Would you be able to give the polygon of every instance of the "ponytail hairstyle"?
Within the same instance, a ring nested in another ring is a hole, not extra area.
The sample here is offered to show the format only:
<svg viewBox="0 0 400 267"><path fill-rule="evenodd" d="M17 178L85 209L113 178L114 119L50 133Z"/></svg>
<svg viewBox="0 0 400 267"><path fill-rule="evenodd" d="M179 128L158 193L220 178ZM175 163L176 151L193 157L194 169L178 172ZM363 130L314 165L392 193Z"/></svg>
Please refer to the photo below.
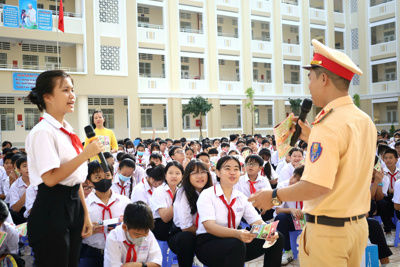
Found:
<svg viewBox="0 0 400 267"><path fill-rule="evenodd" d="M161 164L157 166L156 166L154 162L151 161L146 171L147 176L154 179L156 181L165 181L165 167Z"/></svg>
<svg viewBox="0 0 400 267"><path fill-rule="evenodd" d="M31 91L27 97L32 104L36 104L41 113L46 109L46 105L44 100L44 96L48 94L52 95L57 83L60 79L70 78L73 85L73 80L71 76L62 70L52 70L43 72L37 77L35 87L33 87Z"/></svg>

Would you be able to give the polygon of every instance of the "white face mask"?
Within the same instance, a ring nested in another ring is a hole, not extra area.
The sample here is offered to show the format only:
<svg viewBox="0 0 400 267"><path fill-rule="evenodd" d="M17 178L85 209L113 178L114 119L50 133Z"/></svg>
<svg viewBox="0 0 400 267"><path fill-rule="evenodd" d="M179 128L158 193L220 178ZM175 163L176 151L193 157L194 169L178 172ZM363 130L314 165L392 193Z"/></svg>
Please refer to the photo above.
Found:
<svg viewBox="0 0 400 267"><path fill-rule="evenodd" d="M127 151L129 153L133 153L133 148L128 148Z"/></svg>
<svg viewBox="0 0 400 267"><path fill-rule="evenodd" d="M129 234L130 233L126 232L126 237L128 241L132 244L133 244L138 247L139 246L143 243L143 239L144 241L145 237L136 238L132 238Z"/></svg>

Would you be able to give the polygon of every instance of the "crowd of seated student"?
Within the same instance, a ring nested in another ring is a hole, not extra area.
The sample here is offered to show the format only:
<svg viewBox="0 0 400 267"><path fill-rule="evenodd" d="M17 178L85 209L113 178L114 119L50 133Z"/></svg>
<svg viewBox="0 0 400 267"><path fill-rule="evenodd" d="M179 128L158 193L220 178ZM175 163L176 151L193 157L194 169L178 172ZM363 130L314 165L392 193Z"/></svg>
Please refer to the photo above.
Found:
<svg viewBox="0 0 400 267"><path fill-rule="evenodd" d="M135 146L133 141L126 139L118 142L118 151L104 153L110 172L104 173L97 161L90 162L86 181L83 186L89 212L94 228L93 235L82 240L80 266L119 266L128 261L144 262L149 266L160 266L161 256L158 246L154 246L154 240L168 241L169 248L178 255L179 266L191 266L195 255L208 266L226 266L227 262L236 262L232 266L243 266L243 262L264 254L264 266L283 266L293 260L288 233L294 229L292 217L302 218L302 202L284 203L279 207L266 211L258 211L244 201L252 194L264 188L286 187L300 180L304 167L302 163L307 151L307 144L300 141L296 148L292 148L286 156L280 158L273 137L255 134L210 140L206 137L202 142L166 139L144 140L138 138L139 144ZM378 134L377 159L383 170L374 170L371 185L371 209L368 221L370 229L378 229L370 238L371 242L378 244L380 263L387 264L392 251L387 247L393 245L392 231L395 227L391 221L395 210L400 219L400 177L398 156L400 151L400 130L391 138L385 132ZM37 187L30 187L26 155L8 142L3 142L0 172L0 196L5 202L8 220L15 224L26 222L37 193ZM251 224L279 220L277 237L273 240L274 244L269 249L263 249L260 241L252 238L245 229L240 230L239 223L241 219ZM224 246L225 241L232 241L229 247L235 256L229 257L214 254L213 248ZM103 227L101 222L113 218L123 218L122 226ZM382 217L384 232L372 217L377 215ZM231 208L237 214L234 221L227 217ZM142 217L131 213L135 210L140 210ZM285 253L270 253L284 248ZM11 248L6 254L17 254ZM118 250L118 256L109 254ZM148 253L145 259L141 253ZM148 251L141 251L144 246ZM246 251L251 247L252 253Z"/></svg>

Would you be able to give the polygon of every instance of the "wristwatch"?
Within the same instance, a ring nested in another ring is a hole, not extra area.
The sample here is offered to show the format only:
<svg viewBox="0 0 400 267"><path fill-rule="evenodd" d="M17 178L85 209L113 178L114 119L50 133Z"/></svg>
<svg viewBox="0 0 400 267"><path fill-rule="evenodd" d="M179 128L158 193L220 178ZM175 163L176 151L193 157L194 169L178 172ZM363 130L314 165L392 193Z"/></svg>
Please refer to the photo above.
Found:
<svg viewBox="0 0 400 267"><path fill-rule="evenodd" d="M277 190L278 190L277 188L273 190L271 202L274 206L279 206L283 203L278 199L277 194Z"/></svg>
<svg viewBox="0 0 400 267"><path fill-rule="evenodd" d="M142 263L142 267L147 267L147 264L146 263Z"/></svg>

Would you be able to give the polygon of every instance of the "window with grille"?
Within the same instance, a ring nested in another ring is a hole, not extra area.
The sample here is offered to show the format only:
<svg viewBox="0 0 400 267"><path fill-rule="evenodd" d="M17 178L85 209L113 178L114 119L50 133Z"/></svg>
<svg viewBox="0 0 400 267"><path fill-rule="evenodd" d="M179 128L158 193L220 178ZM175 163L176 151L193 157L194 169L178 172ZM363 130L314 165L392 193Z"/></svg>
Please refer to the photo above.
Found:
<svg viewBox="0 0 400 267"><path fill-rule="evenodd" d="M128 99L126 98L124 98L124 106L127 106L128 104Z"/></svg>
<svg viewBox="0 0 400 267"><path fill-rule="evenodd" d="M191 14L189 13L181 12L180 15L180 19L184 19L189 20L191 19Z"/></svg>
<svg viewBox="0 0 400 267"><path fill-rule="evenodd" d="M258 63L257 62L253 62L253 66L254 68L258 67Z"/></svg>
<svg viewBox="0 0 400 267"><path fill-rule="evenodd" d="M114 105L114 99L112 98L88 98L88 105L103 105L101 106L108 105Z"/></svg>
<svg viewBox="0 0 400 267"><path fill-rule="evenodd" d="M139 62L139 73L140 77L151 77L151 63L149 63Z"/></svg>
<svg viewBox="0 0 400 267"><path fill-rule="evenodd" d="M189 63L189 58L187 57L181 57L181 63Z"/></svg>
<svg viewBox="0 0 400 267"><path fill-rule="evenodd" d="M148 7L144 7L138 6L137 10L139 14L149 14L150 9Z"/></svg>
<svg viewBox="0 0 400 267"><path fill-rule="evenodd" d="M114 118L114 109L101 109L106 122L107 128L112 129L116 128L115 127Z"/></svg>
<svg viewBox="0 0 400 267"><path fill-rule="evenodd" d="M219 65L225 65L225 60L221 59L219 61Z"/></svg>
<svg viewBox="0 0 400 267"><path fill-rule="evenodd" d="M273 113L271 108L267 109L267 115L268 121L268 125L273 125Z"/></svg>
<svg viewBox="0 0 400 267"><path fill-rule="evenodd" d="M99 21L104 23L108 23L119 24L119 0L100 0L98 1L99 5Z"/></svg>
<svg viewBox="0 0 400 267"><path fill-rule="evenodd" d="M386 106L387 118L387 122L390 123L397 123L397 106Z"/></svg>
<svg viewBox="0 0 400 267"><path fill-rule="evenodd" d="M40 120L41 113L40 112L37 108L26 108L24 109L25 125L25 130L31 130Z"/></svg>
<svg viewBox="0 0 400 267"><path fill-rule="evenodd" d="M290 69L293 70L300 70L300 66L296 65L290 65Z"/></svg>
<svg viewBox="0 0 400 267"><path fill-rule="evenodd" d="M260 126L260 113L259 109L255 109L254 112L254 124L258 126L259 124Z"/></svg>
<svg viewBox="0 0 400 267"><path fill-rule="evenodd" d="M0 50L10 50L10 42L0 42Z"/></svg>
<svg viewBox="0 0 400 267"><path fill-rule="evenodd" d="M13 108L0 108L0 123L1 131L15 131L15 109Z"/></svg>
<svg viewBox="0 0 400 267"><path fill-rule="evenodd" d="M139 54L139 60L153 60L153 56L152 54L140 53Z"/></svg>
<svg viewBox="0 0 400 267"><path fill-rule="evenodd" d="M22 51L27 52L35 52L48 53L52 53L57 54L57 46L46 45L42 45L32 44L23 43L22 46ZM61 47L58 47L59 53L61 53Z"/></svg>
<svg viewBox="0 0 400 267"><path fill-rule="evenodd" d="M35 55L23 55L23 68L26 69L39 69L39 56Z"/></svg>
<svg viewBox="0 0 400 267"><path fill-rule="evenodd" d="M241 109L239 109L241 108L237 109L237 127L240 128L241 126Z"/></svg>
<svg viewBox="0 0 400 267"><path fill-rule="evenodd" d="M262 40L266 41L270 41L270 32L261 32Z"/></svg>
<svg viewBox="0 0 400 267"><path fill-rule="evenodd" d="M139 16L138 17L138 23L147 23L147 25L150 21L149 17ZM143 28L143 25L139 25L142 26Z"/></svg>
<svg viewBox="0 0 400 267"><path fill-rule="evenodd" d="M299 84L300 82L300 73L298 72L291 72L291 84Z"/></svg>
<svg viewBox="0 0 400 267"><path fill-rule="evenodd" d="M163 110L163 127L166 128L167 128L167 111L165 107Z"/></svg>
<svg viewBox="0 0 400 267"><path fill-rule="evenodd" d="M239 61L235 61L235 66L239 66Z"/></svg>
<svg viewBox="0 0 400 267"><path fill-rule="evenodd" d="M152 126L152 109L141 109L141 127L144 128L151 128Z"/></svg>
<svg viewBox="0 0 400 267"><path fill-rule="evenodd" d="M217 19L217 23L220 24L224 24L224 18L221 17Z"/></svg>
<svg viewBox="0 0 400 267"><path fill-rule="evenodd" d="M236 19L232 19L232 24L233 26L237 26L238 24L238 20Z"/></svg>
<svg viewBox="0 0 400 267"><path fill-rule="evenodd" d="M15 104L15 98L13 97L0 97L0 103L1 105L8 104Z"/></svg>
<svg viewBox="0 0 400 267"><path fill-rule="evenodd" d="M0 68L7 68L7 54L5 53L0 53Z"/></svg>
<svg viewBox="0 0 400 267"><path fill-rule="evenodd" d="M269 24L267 23L261 23L261 29L267 29L268 31L269 27Z"/></svg>
<svg viewBox="0 0 400 267"><path fill-rule="evenodd" d="M270 69L271 67L271 63L264 63L264 68L266 68Z"/></svg>
<svg viewBox="0 0 400 267"><path fill-rule="evenodd" d="M299 28L297 27L290 27L290 32L293 33L298 33L299 32Z"/></svg>
<svg viewBox="0 0 400 267"><path fill-rule="evenodd" d="M395 31L393 30L388 31L384 32L384 42L394 41L396 39L395 36Z"/></svg>
<svg viewBox="0 0 400 267"><path fill-rule="evenodd" d="M180 29L183 30L191 30L191 23L189 22L181 21L180 24Z"/></svg>
<svg viewBox="0 0 400 267"><path fill-rule="evenodd" d="M56 58L58 57L49 56L45 56L45 66L47 70L55 69L59 69L61 62L61 57Z"/></svg>
<svg viewBox="0 0 400 267"><path fill-rule="evenodd" d="M389 69L385 69L385 77L386 81L391 81L396 80L396 68L387 68Z"/></svg>

